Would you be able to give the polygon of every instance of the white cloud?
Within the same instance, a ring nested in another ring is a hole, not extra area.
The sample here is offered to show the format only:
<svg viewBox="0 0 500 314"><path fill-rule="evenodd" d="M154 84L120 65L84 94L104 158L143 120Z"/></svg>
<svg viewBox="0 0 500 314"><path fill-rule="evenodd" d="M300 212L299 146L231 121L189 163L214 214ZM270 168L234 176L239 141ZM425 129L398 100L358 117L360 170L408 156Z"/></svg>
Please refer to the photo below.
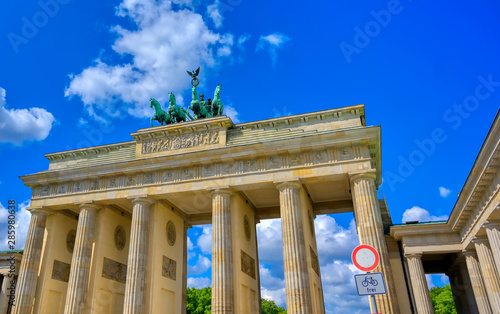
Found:
<svg viewBox="0 0 500 314"><path fill-rule="evenodd" d="M276 63L277 57L278 57L277 50L291 39L287 36L278 32L265 36L260 36L256 49L256 51L262 50L266 50L270 55L272 61L273 67Z"/></svg>
<svg viewBox="0 0 500 314"><path fill-rule="evenodd" d="M257 226L258 250L260 262L264 264L272 264L283 265L283 260L282 235L281 230L281 219L268 219L266 220L262 220Z"/></svg>
<svg viewBox="0 0 500 314"><path fill-rule="evenodd" d="M188 277L187 280L187 286L189 287L193 287L199 289L206 287L210 287L211 285L211 281L209 278L203 277Z"/></svg>
<svg viewBox="0 0 500 314"><path fill-rule="evenodd" d="M230 105L226 106L224 106L224 115L228 116L233 122L234 123L240 123L240 121L238 117L239 113L237 112L235 108Z"/></svg>
<svg viewBox="0 0 500 314"><path fill-rule="evenodd" d="M189 250L193 250L193 244L190 238L188 236L187 239L187 249Z"/></svg>
<svg viewBox="0 0 500 314"><path fill-rule="evenodd" d="M247 34L239 36L239 37L237 41L237 47L242 50L245 50L244 43L250 39L251 35Z"/></svg>
<svg viewBox="0 0 500 314"><path fill-rule="evenodd" d="M194 266L188 266L188 272L192 275L196 275L205 273L207 270L211 268L211 260L206 257L200 254L196 263Z"/></svg>
<svg viewBox="0 0 500 314"><path fill-rule="evenodd" d="M350 255L352 251L359 243L359 238L357 234L355 222L352 220L348 229L346 229L339 225L332 216L322 215L315 218L315 227L318 251L319 255L320 263L335 260L350 260Z"/></svg>
<svg viewBox="0 0 500 314"><path fill-rule="evenodd" d="M261 282L261 286L266 289L270 291L273 290L281 289L285 287L285 283L284 279L279 278L272 275L269 269L266 268L261 266L259 269L260 273Z"/></svg>
<svg viewBox="0 0 500 314"><path fill-rule="evenodd" d="M212 226L210 225L205 225L207 226L202 226L202 233L199 237L197 241L197 244L201 251L206 254L212 254Z"/></svg>
<svg viewBox="0 0 500 314"><path fill-rule="evenodd" d="M78 74L70 76L71 80L65 92L66 97L76 96L81 98L89 114L99 121L104 121L103 114L112 117L126 112L137 117L151 116L152 111L149 107L149 98L153 97L162 103L166 103L168 91L178 94L189 87L189 78L185 71L201 66L200 81L208 71L230 56L234 37L230 34L218 34L209 29L202 16L190 7L191 1L124 0L117 9L117 15L130 19L137 27L131 31L118 25L111 29L118 36L111 49L119 55L132 57L129 63L109 64L100 59L96 59L93 64ZM172 2L178 3L182 9L176 10L172 9ZM177 104L182 105L182 98L177 94Z"/></svg>
<svg viewBox="0 0 500 314"><path fill-rule="evenodd" d="M433 282L432 277L434 275L428 274L425 275L426 278L428 289L430 289L436 286L434 284Z"/></svg>
<svg viewBox="0 0 500 314"><path fill-rule="evenodd" d="M49 133L55 120L54 116L49 112L42 108L34 107L27 109L6 109L6 90L0 87L0 142L9 143L20 146L25 141L30 141L35 140L40 141L45 139Z"/></svg>
<svg viewBox="0 0 500 314"><path fill-rule="evenodd" d="M406 210L403 214L402 222L405 223L409 221L416 221L423 222L436 221L445 220L449 219L447 215L437 216L430 215L430 213L426 210L422 208L417 206L413 206L412 208Z"/></svg>
<svg viewBox="0 0 500 314"><path fill-rule="evenodd" d="M217 1L213 4L208 6L207 8L207 12L210 17L212 20L216 28L218 28L222 26L223 17L219 11L219 1Z"/></svg>
<svg viewBox="0 0 500 314"><path fill-rule="evenodd" d="M452 191L444 187L439 187L439 192L441 197L446 198L451 192Z"/></svg>
<svg viewBox="0 0 500 314"><path fill-rule="evenodd" d="M286 291L284 287L283 288L274 290L270 290L263 288L261 290L261 297L270 300L274 301L277 305L282 307L286 307Z"/></svg>
<svg viewBox="0 0 500 314"><path fill-rule="evenodd" d="M16 231L15 236L15 249L20 250L24 248L28 231L31 218L31 213L25 209L30 205L30 200L29 200L17 205L17 209L16 215L15 222L14 226ZM0 213L2 213L0 219L0 230L7 230L7 217L4 211L6 211L4 206L0 202ZM1 235L0 246L0 250L10 250L8 244L7 231Z"/></svg>

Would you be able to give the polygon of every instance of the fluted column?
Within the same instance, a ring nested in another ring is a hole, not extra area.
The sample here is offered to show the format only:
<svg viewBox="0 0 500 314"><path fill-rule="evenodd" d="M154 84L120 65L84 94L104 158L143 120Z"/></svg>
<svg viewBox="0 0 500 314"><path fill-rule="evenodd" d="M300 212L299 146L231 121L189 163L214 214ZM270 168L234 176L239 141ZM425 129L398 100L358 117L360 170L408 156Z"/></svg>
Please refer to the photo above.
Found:
<svg viewBox="0 0 500 314"><path fill-rule="evenodd" d="M42 250L46 221L47 217L50 213L50 211L45 209L31 209L31 218L22 259L17 283L15 301L16 306L12 309L14 314L18 314L31 313L33 308L33 303L35 295Z"/></svg>
<svg viewBox="0 0 500 314"><path fill-rule="evenodd" d="M231 211L230 204L232 192L226 189L212 191L212 314L235 313L234 304L233 271L232 236L231 217Z"/></svg>
<svg viewBox="0 0 500 314"><path fill-rule="evenodd" d="M488 239L495 262L497 273L500 274L500 223L498 222L487 222L484 226L486 230Z"/></svg>
<svg viewBox="0 0 500 314"><path fill-rule="evenodd" d="M64 314L74 314L83 313L85 305L90 275L90 269L92 258L92 248L95 225L95 220L96 212L99 207L92 204L82 204L80 207L77 229L69 279Z"/></svg>
<svg viewBox="0 0 500 314"><path fill-rule="evenodd" d="M133 212L132 216L127 271L124 302L124 314L141 314L146 313L146 293L147 291L146 278L148 262L149 240L149 235L150 207L154 202L151 198L144 197L142 198L136 198L132 200L133 206Z"/></svg>
<svg viewBox="0 0 500 314"><path fill-rule="evenodd" d="M500 313L500 280L495 264L491 250L489 246L487 238L483 237L479 237L472 239L475 246L478 256L481 273L483 278L486 290L492 311L495 313Z"/></svg>
<svg viewBox="0 0 500 314"><path fill-rule="evenodd" d="M421 259L422 254L405 254L408 264L410 279L415 300L417 311L420 314L433 314L434 310L430 296L426 278Z"/></svg>
<svg viewBox="0 0 500 314"><path fill-rule="evenodd" d="M481 272L477 255L474 250L466 250L462 252L465 257L470 280L478 309L480 314L490 314L492 313Z"/></svg>
<svg viewBox="0 0 500 314"><path fill-rule="evenodd" d="M307 314L312 313L312 308L311 291L309 281L307 265L307 252L305 244L302 221L307 218L302 216L299 195L300 183L296 182L286 182L277 184L280 197L280 210L282 229L284 264L286 295L287 313L294 314Z"/></svg>
<svg viewBox="0 0 500 314"><path fill-rule="evenodd" d="M184 222L183 243L183 267L182 288L182 303L181 312L182 314L186 314L187 310L187 279L188 253L188 246L187 248L188 239L187 232L190 227L191 229L191 225Z"/></svg>
<svg viewBox="0 0 500 314"><path fill-rule="evenodd" d="M381 214L378 198L376 192L376 187L375 183L376 175L373 173L363 173L350 175L352 194L356 223L360 244L366 244L375 248L378 252L380 256L380 261L379 265L374 271L382 272L385 280L387 290L387 294L377 295L375 297L377 304L378 311L382 313L399 313L399 307L397 302L396 293L390 261L387 246L385 239Z"/></svg>
<svg viewBox="0 0 500 314"><path fill-rule="evenodd" d="M14 279L9 278L7 274L3 275L0 275L1 276L3 277L3 282L1 287L0 296L0 314L4 314L7 313L10 297L9 299L10 293L10 281Z"/></svg>

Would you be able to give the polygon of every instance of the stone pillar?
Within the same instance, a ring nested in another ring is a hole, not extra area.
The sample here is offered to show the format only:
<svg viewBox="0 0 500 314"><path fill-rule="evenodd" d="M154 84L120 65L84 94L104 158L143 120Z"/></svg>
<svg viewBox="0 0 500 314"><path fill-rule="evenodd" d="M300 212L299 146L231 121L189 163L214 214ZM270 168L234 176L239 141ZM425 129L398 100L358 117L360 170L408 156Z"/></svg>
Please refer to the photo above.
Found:
<svg viewBox="0 0 500 314"><path fill-rule="evenodd" d="M280 210L282 229L284 265L286 292L287 313L294 314L307 314L312 313L311 291L309 281L307 265L307 249L306 251L302 222L308 217L302 217L299 196L300 183L296 182L285 182L277 184L280 197Z"/></svg>
<svg viewBox="0 0 500 314"><path fill-rule="evenodd" d="M235 313L234 304L233 271L232 237L231 218L231 213L230 204L232 192L226 189L212 191L212 198L212 314Z"/></svg>
<svg viewBox="0 0 500 314"><path fill-rule="evenodd" d="M356 223L360 244L366 244L375 248L378 252L380 256L380 263L376 270L382 272L386 283L387 294L375 296L379 313L399 313L399 307L397 301L396 293L387 245L385 239L381 214L378 198L376 192L376 187L375 183L376 175L373 173L362 173L360 174L354 174L350 176L352 194Z"/></svg>
<svg viewBox="0 0 500 314"><path fill-rule="evenodd" d="M497 270L497 273L500 274L500 223L498 222L487 222L484 226L486 230L488 239L496 266Z"/></svg>
<svg viewBox="0 0 500 314"><path fill-rule="evenodd" d="M147 290L146 279L148 262L149 244L149 233L150 207L154 202L152 199L144 197L140 198L136 198L132 200L133 206L133 211L131 225L131 233L130 238L126 281L124 303L124 314L141 314L146 313L146 294Z"/></svg>
<svg viewBox="0 0 500 314"><path fill-rule="evenodd" d="M96 212L99 207L92 204L81 204L80 210L74 248L68 285L64 314L74 314L83 313L86 303L86 299L90 275L90 268L92 260L92 251Z"/></svg>
<svg viewBox="0 0 500 314"><path fill-rule="evenodd" d="M422 254L404 254L407 260L412 288L414 296L415 301L415 305L419 314L433 314L434 310L430 296L426 278L421 259Z"/></svg>
<svg viewBox="0 0 500 314"><path fill-rule="evenodd" d="M494 312L500 311L500 281L490 247L489 247L487 238L483 237L478 237L473 239L474 244L478 255L479 263L486 290L490 304L491 308Z"/></svg>
<svg viewBox="0 0 500 314"><path fill-rule="evenodd" d="M258 313L262 313L262 301L261 291L260 286L261 288L260 275L260 267L258 263L259 263L258 245L257 232L257 224L260 222L254 214L254 222L255 220L254 227L255 242L256 254L256 259L257 263L256 272L257 288L258 286L257 293L257 301Z"/></svg>
<svg viewBox="0 0 500 314"><path fill-rule="evenodd" d="M181 312L182 314L186 314L187 310L186 305L187 307L187 274L188 254L188 250L187 246L188 240L187 232L190 227L191 229L191 225L184 222L183 243L183 267L182 288L182 305Z"/></svg>
<svg viewBox="0 0 500 314"><path fill-rule="evenodd" d="M480 268L479 263L476 252L473 250L466 250L462 252L466 259L466 263L477 306L480 314L490 314L492 313L485 287Z"/></svg>
<svg viewBox="0 0 500 314"><path fill-rule="evenodd" d="M13 309L13 314L18 314L31 313L33 308L33 303L35 294L41 258L41 253L43 245L44 234L47 216L50 214L50 210L40 209L31 209L31 218L27 236L16 288L15 306Z"/></svg>
<svg viewBox="0 0 500 314"><path fill-rule="evenodd" d="M9 299L10 293L10 284L11 278L9 278L7 274L3 275L0 275L1 276L3 277L3 280L0 293L0 314L4 314L7 313L10 297Z"/></svg>

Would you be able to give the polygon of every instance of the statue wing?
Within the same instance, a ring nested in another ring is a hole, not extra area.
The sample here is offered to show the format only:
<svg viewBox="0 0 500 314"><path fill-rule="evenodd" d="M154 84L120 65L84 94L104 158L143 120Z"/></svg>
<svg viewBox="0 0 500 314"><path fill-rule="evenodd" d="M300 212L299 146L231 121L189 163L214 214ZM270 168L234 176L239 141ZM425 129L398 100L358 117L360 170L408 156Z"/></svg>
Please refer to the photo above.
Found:
<svg viewBox="0 0 500 314"><path fill-rule="evenodd" d="M187 71L188 74L192 77L193 77L193 73L189 71Z"/></svg>
<svg viewBox="0 0 500 314"><path fill-rule="evenodd" d="M198 76L200 71L200 66L195 72L195 76Z"/></svg>

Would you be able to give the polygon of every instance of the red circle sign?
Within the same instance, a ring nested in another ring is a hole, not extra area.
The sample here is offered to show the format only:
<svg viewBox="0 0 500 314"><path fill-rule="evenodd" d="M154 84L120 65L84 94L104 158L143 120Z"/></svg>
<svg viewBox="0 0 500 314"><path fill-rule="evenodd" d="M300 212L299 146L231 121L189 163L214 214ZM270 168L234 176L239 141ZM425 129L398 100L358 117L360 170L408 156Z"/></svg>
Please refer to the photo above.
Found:
<svg viewBox="0 0 500 314"><path fill-rule="evenodd" d="M372 247L368 245L359 245L353 250L352 255L352 260L355 266L359 269L363 271L371 271L375 269L379 264L380 259L377 251Z"/></svg>

